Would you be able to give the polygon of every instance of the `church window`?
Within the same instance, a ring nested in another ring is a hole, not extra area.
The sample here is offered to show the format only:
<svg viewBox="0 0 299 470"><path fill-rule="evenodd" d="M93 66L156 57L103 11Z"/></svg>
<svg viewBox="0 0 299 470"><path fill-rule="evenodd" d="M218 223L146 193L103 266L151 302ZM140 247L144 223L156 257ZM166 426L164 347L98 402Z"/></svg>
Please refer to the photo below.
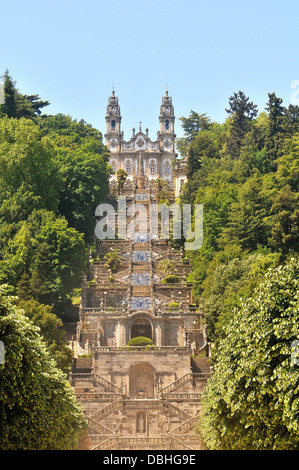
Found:
<svg viewBox="0 0 299 470"><path fill-rule="evenodd" d="M165 130L169 130L169 122L167 119L165 122Z"/></svg>
<svg viewBox="0 0 299 470"><path fill-rule="evenodd" d="M126 167L126 171L129 175L131 172L131 168L130 164L127 164Z"/></svg>
<svg viewBox="0 0 299 470"><path fill-rule="evenodd" d="M116 126L116 124L115 120L112 120L111 123L111 129L112 131L115 130Z"/></svg>
<svg viewBox="0 0 299 470"><path fill-rule="evenodd" d="M166 166L165 167L165 174L169 175L170 173L170 169L168 165Z"/></svg>
<svg viewBox="0 0 299 470"><path fill-rule="evenodd" d="M151 165L150 168L150 173L154 174L155 172L155 165Z"/></svg>

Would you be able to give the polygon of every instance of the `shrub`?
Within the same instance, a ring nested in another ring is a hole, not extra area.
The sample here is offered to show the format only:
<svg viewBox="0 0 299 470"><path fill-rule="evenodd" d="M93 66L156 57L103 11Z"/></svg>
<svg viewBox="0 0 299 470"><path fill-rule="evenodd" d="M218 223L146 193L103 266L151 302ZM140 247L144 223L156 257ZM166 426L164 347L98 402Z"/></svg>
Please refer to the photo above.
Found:
<svg viewBox="0 0 299 470"><path fill-rule="evenodd" d="M181 282L181 280L179 276L175 275L170 274L172 275L167 275L164 280L160 281L164 284L167 284L172 283L170 284L177 283Z"/></svg>
<svg viewBox="0 0 299 470"><path fill-rule="evenodd" d="M179 307L179 303L177 302L173 302L169 303L168 307L174 310L178 308Z"/></svg>
<svg viewBox="0 0 299 470"><path fill-rule="evenodd" d="M139 336L137 337L131 338L128 343L128 346L152 346L154 345L153 341L149 338L141 336Z"/></svg>

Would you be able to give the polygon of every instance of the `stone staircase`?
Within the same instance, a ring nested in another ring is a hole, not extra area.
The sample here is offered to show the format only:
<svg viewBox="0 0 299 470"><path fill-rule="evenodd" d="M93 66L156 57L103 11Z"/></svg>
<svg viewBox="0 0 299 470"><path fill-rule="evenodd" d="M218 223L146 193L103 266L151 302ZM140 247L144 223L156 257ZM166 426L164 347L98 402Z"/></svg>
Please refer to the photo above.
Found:
<svg viewBox="0 0 299 470"><path fill-rule="evenodd" d="M113 412L118 409L119 405L119 404L118 400L114 400L114 401L110 403L104 407L94 413L90 416L88 418L89 421L95 422L97 423L102 419Z"/></svg>
<svg viewBox="0 0 299 470"><path fill-rule="evenodd" d="M193 381L193 375L192 373L188 373L181 377L162 389L162 394L164 393L168 393L172 392L177 389L183 385L188 382Z"/></svg>

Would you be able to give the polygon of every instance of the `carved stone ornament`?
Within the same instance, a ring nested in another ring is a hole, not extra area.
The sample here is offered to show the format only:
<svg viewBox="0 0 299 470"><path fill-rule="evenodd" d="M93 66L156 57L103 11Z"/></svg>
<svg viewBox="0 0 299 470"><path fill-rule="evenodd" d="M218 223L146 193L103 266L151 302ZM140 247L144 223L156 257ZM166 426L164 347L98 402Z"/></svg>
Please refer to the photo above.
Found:
<svg viewBox="0 0 299 470"><path fill-rule="evenodd" d="M137 146L141 148L144 144L144 141L140 138L139 138L136 143Z"/></svg>

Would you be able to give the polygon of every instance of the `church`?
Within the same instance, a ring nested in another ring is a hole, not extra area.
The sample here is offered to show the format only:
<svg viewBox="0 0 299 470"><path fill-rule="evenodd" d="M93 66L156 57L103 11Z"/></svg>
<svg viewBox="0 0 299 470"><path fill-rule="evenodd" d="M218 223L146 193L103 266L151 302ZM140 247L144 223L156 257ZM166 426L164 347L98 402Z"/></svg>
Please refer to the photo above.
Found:
<svg viewBox="0 0 299 470"><path fill-rule="evenodd" d="M186 180L186 164L185 160L178 162L178 157L175 151L175 140L176 136L174 130L175 117L172 99L166 90L165 95L162 99L162 103L160 107L159 122L159 128L156 141L152 141L149 137L147 127L143 133L140 122L138 133L134 128L132 131L132 135L129 141L124 140L124 133L121 129L121 122L122 118L118 98L113 90L112 95L108 100L106 116L106 132L105 136L106 144L111 154L109 161L114 173L111 177L112 181L116 181L116 173L120 168L126 171L128 180L134 182L138 175L145 176L148 182L158 179L162 179L168 182L170 186L178 196Z"/></svg>

